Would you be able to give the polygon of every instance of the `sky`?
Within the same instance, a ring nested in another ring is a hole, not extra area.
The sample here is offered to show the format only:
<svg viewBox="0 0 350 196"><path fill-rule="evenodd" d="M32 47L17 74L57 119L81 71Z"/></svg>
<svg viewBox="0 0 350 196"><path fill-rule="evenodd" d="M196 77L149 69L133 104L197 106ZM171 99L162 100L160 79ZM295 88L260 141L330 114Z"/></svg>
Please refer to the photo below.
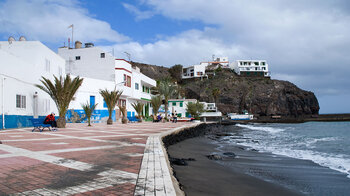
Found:
<svg viewBox="0 0 350 196"><path fill-rule="evenodd" d="M211 59L213 55L217 56L229 57L230 61L241 59L259 59L268 61L272 79L286 80L295 84L302 89L314 92L318 99L321 108L319 113L350 113L350 1L346 0L219 0L212 1L204 0L63 0L0 0L0 40L7 40L10 35L18 39L22 34L29 40L39 40L57 53L57 48L68 44L68 37L71 37L71 30L68 26L74 24L74 41L91 42L109 52L113 51L116 58L127 58L125 52L129 53L133 61L170 67L176 64L187 66Z"/></svg>

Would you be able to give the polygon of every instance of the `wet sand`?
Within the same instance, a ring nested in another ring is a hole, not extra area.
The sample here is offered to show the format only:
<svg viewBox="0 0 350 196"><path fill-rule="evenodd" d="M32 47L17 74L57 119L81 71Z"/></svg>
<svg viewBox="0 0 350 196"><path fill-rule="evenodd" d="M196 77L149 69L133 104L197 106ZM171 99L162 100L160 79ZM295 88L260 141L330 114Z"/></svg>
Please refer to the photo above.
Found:
<svg viewBox="0 0 350 196"><path fill-rule="evenodd" d="M193 158L197 161L187 161L187 166L172 165L174 169L176 177L179 181L185 193L190 196L195 195L236 195L240 196L269 195L347 195L350 191L350 180L345 175L335 171L318 165L310 161L295 159L287 157L274 155L269 153L262 153L250 150L238 145L228 147L217 145L218 141L209 140L207 135L194 138L188 139L168 147L168 155L174 158ZM205 156L213 152L221 156L223 160L210 160ZM235 153L236 157L223 156L223 152Z"/></svg>

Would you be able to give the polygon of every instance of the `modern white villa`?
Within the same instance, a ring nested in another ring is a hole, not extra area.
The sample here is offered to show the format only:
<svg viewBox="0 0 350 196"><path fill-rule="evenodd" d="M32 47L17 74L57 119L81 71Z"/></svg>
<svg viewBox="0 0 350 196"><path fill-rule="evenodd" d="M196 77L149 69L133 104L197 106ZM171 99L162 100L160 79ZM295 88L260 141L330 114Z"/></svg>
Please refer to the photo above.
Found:
<svg viewBox="0 0 350 196"><path fill-rule="evenodd" d="M24 37L21 37L20 41L16 41L11 36L8 41L0 41L0 83L1 87L0 106L0 110L1 114L0 119L0 129L32 126L30 119L34 117L40 117L45 116L52 112L58 113L55 104L49 95L34 86L36 84L40 84L41 75L52 80L53 79L53 75L60 76L65 74L65 61L54 52L40 42L38 41L26 41Z"/></svg>
<svg viewBox="0 0 350 196"><path fill-rule="evenodd" d="M76 120L75 116L82 116L84 112L80 104L86 102L87 99L91 104L98 103L97 109L93 116L93 121L103 121L107 120L108 116L107 106L104 102L102 97L99 93L99 89L108 88L106 89L112 90L115 88L123 92L120 98L118 105L127 105L127 116L136 116L135 111L131 104L138 102L145 103L143 116L149 116L152 112L150 101L151 97L150 88L156 86L156 81L148 77L141 73L139 67L134 67L127 61L123 59L117 59L111 54L104 51L100 48L95 46L91 43L86 43L84 48L78 40L75 44L75 48L62 47L58 49L58 54L65 59L66 65L66 73L78 76L85 78L82 87L78 92L75 99L70 105L70 109L67 116L69 122L69 119ZM113 119L117 120L121 119L121 112L117 106L113 114Z"/></svg>
<svg viewBox="0 0 350 196"><path fill-rule="evenodd" d="M269 77L270 75L269 68L268 70L268 65L266 60L237 60L235 61L234 61L232 66L235 71L238 75L245 76L258 76Z"/></svg>
<svg viewBox="0 0 350 196"><path fill-rule="evenodd" d="M212 73L212 71L220 67L226 69L230 69L234 70L237 74L242 76L265 77L270 77L270 73L268 67L267 61L265 60L237 60L233 62L229 63L228 57L220 57L210 61L206 62L202 62L198 65L194 65L184 68L183 69L182 75L182 79L197 78L209 77L208 76L208 74Z"/></svg>

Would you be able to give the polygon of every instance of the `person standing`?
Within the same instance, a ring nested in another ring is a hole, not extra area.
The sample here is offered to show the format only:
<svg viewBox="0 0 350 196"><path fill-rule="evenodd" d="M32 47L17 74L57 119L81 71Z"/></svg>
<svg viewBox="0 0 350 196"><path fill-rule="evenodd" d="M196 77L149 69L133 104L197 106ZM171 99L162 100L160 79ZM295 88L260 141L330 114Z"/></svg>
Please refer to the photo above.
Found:
<svg viewBox="0 0 350 196"><path fill-rule="evenodd" d="M175 111L173 119L174 124L175 123L177 123L177 115L178 115L176 111Z"/></svg>
<svg viewBox="0 0 350 196"><path fill-rule="evenodd" d="M47 116L46 117L44 121L44 124L50 124L54 131L58 130L57 129L57 124L55 118L55 113L52 112L52 113Z"/></svg>

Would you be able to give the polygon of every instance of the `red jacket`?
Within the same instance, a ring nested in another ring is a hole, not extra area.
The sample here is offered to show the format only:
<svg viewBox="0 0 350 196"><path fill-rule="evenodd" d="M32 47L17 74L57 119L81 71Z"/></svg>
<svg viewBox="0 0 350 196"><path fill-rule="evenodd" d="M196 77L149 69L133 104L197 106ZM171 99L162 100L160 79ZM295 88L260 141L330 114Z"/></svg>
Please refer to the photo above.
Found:
<svg viewBox="0 0 350 196"><path fill-rule="evenodd" d="M44 123L49 123L47 122L55 121L55 119L54 115L51 114L49 115L45 118Z"/></svg>

